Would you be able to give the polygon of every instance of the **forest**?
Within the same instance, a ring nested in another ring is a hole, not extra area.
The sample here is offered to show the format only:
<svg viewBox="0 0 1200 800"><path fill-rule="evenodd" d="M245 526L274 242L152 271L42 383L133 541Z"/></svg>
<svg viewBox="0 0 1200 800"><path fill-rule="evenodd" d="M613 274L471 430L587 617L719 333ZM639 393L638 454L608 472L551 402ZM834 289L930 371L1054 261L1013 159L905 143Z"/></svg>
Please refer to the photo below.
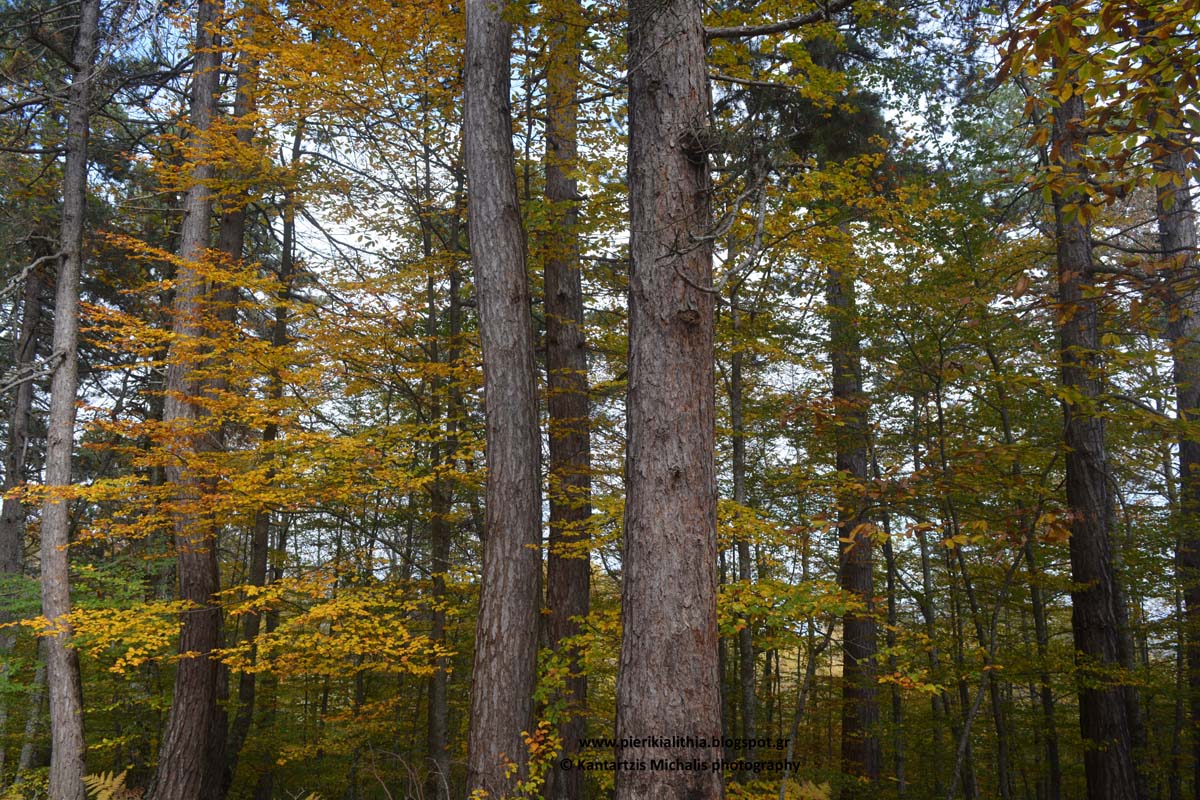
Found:
<svg viewBox="0 0 1200 800"><path fill-rule="evenodd" d="M1200 266L1195 219L1200 171L1200 0L1 0L0 30L0 798L68 800L1200 800Z"/></svg>

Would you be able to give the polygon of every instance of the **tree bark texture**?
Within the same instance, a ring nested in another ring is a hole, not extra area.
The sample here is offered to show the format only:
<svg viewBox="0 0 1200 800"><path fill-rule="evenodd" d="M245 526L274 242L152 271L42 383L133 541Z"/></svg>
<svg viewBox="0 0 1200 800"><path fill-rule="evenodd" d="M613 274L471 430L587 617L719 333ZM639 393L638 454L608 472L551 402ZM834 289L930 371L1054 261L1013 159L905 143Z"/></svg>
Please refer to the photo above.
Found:
<svg viewBox="0 0 1200 800"><path fill-rule="evenodd" d="M469 221L484 369L486 459L487 473L482 586L476 634L468 746L468 790L483 789L496 798L512 792L516 780L524 775L528 751L521 732L531 730L541 587L540 439L530 297L514 167L510 107L510 25L502 19L503 6L492 0L467 0L464 142L468 184Z"/></svg>
<svg viewBox="0 0 1200 800"><path fill-rule="evenodd" d="M1197 249L1195 214L1188 174L1186 155L1178 142L1167 140L1156 143L1164 151L1155 165L1157 173L1165 175L1172 181L1157 191L1156 207L1161 257L1169 265L1168 326L1178 413L1181 419L1193 422L1200 418L1200 290L1195 283L1200 265ZM1179 556L1187 624L1187 675L1190 702L1189 711L1194 729L1200 722L1200 440L1182 435L1179 440L1180 500L1182 532ZM1200 737L1194 737L1193 745L1195 796L1200 799ZM1177 178L1181 181L1178 187L1172 182Z"/></svg>
<svg viewBox="0 0 1200 800"><path fill-rule="evenodd" d="M577 649L563 643L581 632L580 620L589 612L590 568L587 525L591 514L590 489L590 434L584 308L578 243L577 128L580 47L585 17L577 0L563 0L553 7L549 42L545 170L548 216L544 278L548 390L550 531L547 559L546 625L549 647L566 656L570 671L560 698L565 702L565 716L558 725L563 757L573 759L578 753L583 727L587 688ZM552 769L547 776L546 796L550 800L579 800L583 789L582 771Z"/></svg>
<svg viewBox="0 0 1200 800"><path fill-rule="evenodd" d="M53 369L44 482L49 492L42 511L40 552L42 613L56 633L45 638L51 730L50 796L58 800L84 800L85 749L82 692L77 652L69 647L70 627L63 617L71 611L69 568L70 503L63 493L71 484L78 373L79 290L87 197L88 144L90 123L90 93L99 27L99 0L83 0L73 53L74 68L70 90L64 179L61 242L62 255L56 288L52 349Z"/></svg>
<svg viewBox="0 0 1200 800"><path fill-rule="evenodd" d="M721 730L716 611L716 487L714 457L713 291L710 243L711 189L707 153L709 103L701 3L691 0L630 0L628 42L630 133L628 167L631 214L626 479L622 606L623 636L617 688L617 739L634 740L653 735L672 738L649 746L617 747L618 760L716 761L723 753L712 741ZM617 800L710 800L723 797L722 772L649 770L616 772ZM671 746L675 737L705 738L710 747Z"/></svg>
<svg viewBox="0 0 1200 800"><path fill-rule="evenodd" d="M0 573L14 574L20 571L24 560L24 546L26 522L26 510L24 502L17 496L9 497L8 492L24 483L29 442L34 390L34 380L22 381L16 388L9 416L9 435L5 451L3 487L0 491L4 496L0 510ZM39 270L33 269L26 275L21 306L21 323L14 354L15 365L18 375L32 370L36 359L42 304L43 278Z"/></svg>
<svg viewBox="0 0 1200 800"><path fill-rule="evenodd" d="M865 506L867 498L861 489L838 492L839 584L863 605L863 609L848 611L843 617L843 651L841 755L843 772L852 777L874 781L880 778L882 759L877 733L879 718L874 661L877 651L877 633L873 610L873 542ZM861 348L857 329L855 289L852 276L833 266L828 269L826 294L829 311L829 343L835 423L835 460L838 473L853 485L865 486L869 480L867 452L867 399L861 382ZM858 797L868 790L861 781L849 780L841 793L846 797Z"/></svg>
<svg viewBox="0 0 1200 800"><path fill-rule="evenodd" d="M1120 630L1124 614L1117 585L1109 527L1111 511L1106 469L1105 424L1097 406L1100 393L1097 301L1087 293L1093 269L1089 227L1064 211L1068 192L1058 188L1053 195L1056 230L1059 289L1058 306L1062 382L1071 398L1063 401L1067 503L1071 512L1070 554L1072 574L1072 625L1075 646L1083 675L1080 685L1080 728L1084 743L1084 761L1089 800L1134 800L1138 796L1130 720L1124 690L1103 673L1121 668ZM1082 183L1085 178L1076 150L1076 129L1084 111L1081 97L1075 95L1054 110L1051 164L1061 166L1065 174Z"/></svg>
<svg viewBox="0 0 1200 800"><path fill-rule="evenodd" d="M190 455L205 445L196 429L201 412L197 402L203 390L195 355L195 340L204 335L203 309L206 296L205 280L194 267L209 247L212 199L208 184L215 170L202 159L193 167L192 182L185 199L177 271L173 331L163 415L164 426L173 431L177 456L166 469L167 478L176 486L180 507L174 520L179 598L194 606L182 616L179 652L186 655L178 663L171 706L159 753L157 770L148 796L154 800L195 800L206 790L217 702L218 664L209 656L220 643L221 612L212 599L219 586L214 522L199 508L205 482L186 468ZM201 0L198 7L190 120L201 149L216 112L220 62L213 31L222 14L220 0Z"/></svg>

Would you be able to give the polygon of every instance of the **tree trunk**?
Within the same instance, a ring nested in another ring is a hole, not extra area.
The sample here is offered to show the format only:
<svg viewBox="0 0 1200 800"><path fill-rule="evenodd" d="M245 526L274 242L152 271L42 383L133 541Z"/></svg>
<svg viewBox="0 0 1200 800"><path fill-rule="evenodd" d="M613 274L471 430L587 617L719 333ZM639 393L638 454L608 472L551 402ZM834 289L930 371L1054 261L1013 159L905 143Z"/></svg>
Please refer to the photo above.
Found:
<svg viewBox="0 0 1200 800"><path fill-rule="evenodd" d="M843 690L841 742L842 772L856 778L876 781L880 778L882 757L876 730L879 719L874 661L877 651L876 623L873 614L873 543L870 523L865 512L866 500L863 489L838 492L839 582L842 590L856 597L864 609L847 612L843 618ZM869 480L867 456L867 400L861 380L861 348L857 330L856 294L853 277L832 266L828 269L827 300L829 311L829 349L832 368L832 390L835 418L836 467L842 478L853 485L865 486ZM864 780L850 780L844 785L843 797L859 797L872 791Z"/></svg>
<svg viewBox="0 0 1200 800"><path fill-rule="evenodd" d="M1035 731L1034 741L1042 743L1046 761L1044 778L1039 780L1039 789L1045 792L1043 800L1061 800L1062 779L1052 685L1049 667L1049 649L1050 637L1034 538L1030 521L1026 518L1020 521L1020 529L1024 532L1023 555L1028 569L1031 610L1038 663L1038 686L1030 694L1041 706L1041 728ZM985 346L985 351L997 380L997 402L1005 445L1011 448L1017 443L1013 430L1007 392L1004 387L1001 363L990 344ZM1019 459L1010 466L1013 480L1020 480L1022 465ZM1018 516L1027 517L1028 510L1018 510Z"/></svg>
<svg viewBox="0 0 1200 800"><path fill-rule="evenodd" d="M179 251L173 330L163 417L164 425L177 431L178 458L165 471L177 490L179 506L174 521L179 598L194 605L182 618L179 653L193 654L179 660L170 712L159 753L157 771L148 795L153 800L196 800L204 790L213 740L212 733L218 690L218 664L209 656L220 643L221 616L212 596L220 588L213 520L197 508L205 488L202 480L182 466L187 463L189 455L204 446L195 430L201 411L196 402L203 389L194 354L195 340L204 334L205 281L192 265L204 257L209 243L212 200L208 184L215 172L201 155L192 172L192 184L185 199ZM216 110L220 59L212 29L222 14L219 0L201 0L198 9L190 119L201 151Z"/></svg>
<svg viewBox="0 0 1200 800"><path fill-rule="evenodd" d="M0 512L0 574L17 574L23 566L26 522L25 503L17 496L8 497L8 492L24 483L29 440L29 432L34 392L34 381L30 379L22 382L16 387L9 417L9 434L4 457L4 481L0 494L4 495ZM35 363L42 308L43 276L38 269L31 269L26 276L21 307L21 324L14 355L15 367L18 375L32 371ZM4 635L10 641L12 636L6 631ZM5 653L11 645L4 647Z"/></svg>
<svg viewBox="0 0 1200 800"><path fill-rule="evenodd" d="M546 625L549 646L565 657L570 671L560 697L565 709L559 727L563 758L575 760L584 728L587 686L577 649L563 643L582 632L580 622L589 612L590 566L587 525L591 515L590 486L590 431L584 309L578 242L577 137L577 108L581 46L586 22L578 0L563 0L553 7L549 38L545 172L548 213L544 281L548 391L550 533L547 558ZM583 771L552 768L547 777L546 797L550 800L579 800L583 787Z"/></svg>
<svg viewBox="0 0 1200 800"><path fill-rule="evenodd" d="M35 762L38 754L39 728L42 726L46 684L47 679L45 657L46 647L44 639L39 641L37 651L38 655L32 690L29 700L29 713L25 722L21 749L19 753L17 769L17 782L21 781L21 775L37 766Z"/></svg>
<svg viewBox="0 0 1200 800"><path fill-rule="evenodd" d="M714 456L713 290L710 243L711 189L707 155L709 102L701 5L693 0L630 0L628 42L630 131L628 169L631 214L626 482L622 607L624 630L617 686L617 759L629 762L647 762L647 770L616 772L616 800L708 800L723 797L723 774L720 770L670 771L649 769L650 760L714 762L723 754L713 739L721 727L716 610L716 484ZM692 737L699 746L678 746L674 737ZM672 739L636 742L653 734Z"/></svg>
<svg viewBox="0 0 1200 800"><path fill-rule="evenodd" d="M746 464L743 402L744 398L743 364L744 358L737 341L740 332L741 320L737 291L733 289L730 299L730 310L734 339L730 368L730 412L732 431L733 479L734 501L739 507L746 504ZM744 626L738 631L739 683L741 704L742 738L753 741L757 736L757 719L755 673L755 659L752 626L752 620L746 618ZM753 579L750 541L742 535L737 541L739 580L748 587ZM749 780L753 773L743 772L739 775Z"/></svg>
<svg viewBox="0 0 1200 800"><path fill-rule="evenodd" d="M936 635L936 616L931 553L925 529L918 525L915 530L921 567L921 593L919 601L926 636L930 644L927 650L931 681L938 682L943 678ZM932 728L931 745L931 763L935 795L943 795L942 777L944 768L943 745L943 720L949 720L949 704L948 692L944 690L932 694L930 699ZM922 399L914 394L913 401L912 460L914 473L920 472L922 460L920 449L920 406Z"/></svg>
<svg viewBox="0 0 1200 800"><path fill-rule="evenodd" d="M1177 142L1162 141L1163 156L1155 162L1156 173L1171 181L1158 190L1156 204L1161 258L1171 265L1168 318L1178 416L1190 422L1200 419L1200 290L1195 285L1200 259L1197 255L1197 234L1186 156ZM1194 730L1200 723L1200 440L1181 435L1179 445L1181 543L1178 558L1184 597L1187 637L1187 678L1190 702L1189 711ZM1194 780L1195 797L1200 800L1200 736L1193 736ZM1172 181L1177 178L1182 182L1177 186Z"/></svg>
<svg viewBox="0 0 1200 800"><path fill-rule="evenodd" d="M271 334L271 345L278 350L288 346L288 305L291 299L291 287L293 278L295 211L291 191L285 194L281 256L277 276L279 285ZM230 727L226 749L226 763L219 766L224 775L221 797L228 795L242 750L253 723L257 700L257 673L247 670L239 676L237 712ZM271 510L264 506L256 511L253 524L247 582L255 587L267 585L271 522ZM252 643L258 638L262 625L262 613L254 612L245 615L243 638ZM277 370L272 370L269 379L269 397L277 403L283 396L283 380ZM264 425L261 441L265 450L278 438L278 423L271 421ZM222 220L222 249L237 242L228 229L240 224L235 216L233 221ZM293 138L292 163L299 157L302 135L299 128ZM257 646L253 645L250 663L257 661ZM269 468L267 481L274 480L274 468ZM241 216L244 223L244 208Z"/></svg>
<svg viewBox="0 0 1200 800"><path fill-rule="evenodd" d="M1132 749L1132 735L1124 690L1108 676L1121 665L1120 635L1122 619L1109 530L1111 500L1106 476L1105 423L1099 412L1098 308L1089 286L1092 275L1092 257L1089 227L1064 211L1064 205L1080 196L1057 187L1053 194L1057 247L1062 385L1070 391L1070 399L1063 400L1067 503L1071 512L1072 628L1080 669L1080 728L1084 743L1084 763L1089 800L1134 800L1139 796ZM1076 153L1077 126L1084 113L1081 95L1074 95L1053 112L1052 166L1060 166L1064 174L1080 185L1087 179Z"/></svg>
<svg viewBox="0 0 1200 800"><path fill-rule="evenodd" d="M26 505L20 497L8 493L24 483L33 405L34 381L30 378L17 385L9 419L9 434L4 457L4 480L0 493L3 497L0 513L0 575L18 575L23 568L27 519ZM35 364L42 307L43 278L38 269L31 269L26 276L21 307L21 322L14 354L15 369L18 375L31 372ZM11 672L7 658L16 640L16 632L12 629L0 630L0 679L7 679ZM0 733L7 727L9 701L7 697L0 697ZM0 743L0 776L6 765L6 748ZM0 622L12 622L12 614L0 614Z"/></svg>
<svg viewBox="0 0 1200 800"><path fill-rule="evenodd" d="M270 730L274 725L278 702L277 694L278 679L273 673L264 674L259 693L258 705L262 708L262 715L259 721L260 728ZM254 800L271 800L274 796L274 769L276 765L275 748L268 747L262 757L253 795ZM283 578L284 568L287 558L287 525L286 521L278 526L278 533L275 551L277 555L271 569L271 582L277 582ZM278 609L271 609L266 613L265 632L269 635L276 630L279 624L280 614Z"/></svg>
<svg viewBox="0 0 1200 800"><path fill-rule="evenodd" d="M893 546L893 532L889 515L885 512L882 520L884 536L882 547L886 570L887 621L886 642L888 650L888 670L894 674L898 673L899 664L896 654L898 622L897 589L897 563ZM898 797L903 798L907 792L905 745L903 730L904 709L899 684L892 683L890 692L894 774ZM871 459L871 472L876 482L880 482L882 478L878 461L872 448Z"/></svg>
<svg viewBox="0 0 1200 800"><path fill-rule="evenodd" d="M457 392L452 389L446 413L442 412L443 380L435 376L430 381L430 423L445 426L446 443L435 437L430 447L430 465L437 478L429 484L430 516L430 565L433 609L430 616L430 638L433 643L445 644L447 616L443 606L446 595L446 574L450 568L450 554L453 530L449 519L452 503L452 487L440 473L447 468L453 469L453 455L457 450ZM428 681L426 746L428 762L424 788L428 800L450 800L450 774L448 690L449 664L441 657ZM441 334L436 302L436 282L433 268L433 232L428 216L422 217L422 237L423 255L432 268L427 283L427 334L430 344L432 362L455 364L460 356L457 342L460 332L457 264L451 264L447 315L449 348L443 361L439 345ZM433 209L432 184L432 152L428 144L424 149L424 197L426 208ZM451 247L457 247L457 223L449 241Z"/></svg>
<svg viewBox="0 0 1200 800"><path fill-rule="evenodd" d="M494 0L468 0L464 122L471 250L474 264L484 371L486 455L487 474L483 571L474 663L468 752L468 790L483 789L497 798L511 792L526 772L527 748L521 732L531 731L541 586L540 440L530 298L514 166L509 103L511 30Z"/></svg>
<svg viewBox="0 0 1200 800"><path fill-rule="evenodd" d="M229 691L228 667L218 664L218 705L213 717L209 746L209 764L205 795L208 800L222 800L230 791L237 762L253 714L255 675L245 671L239 676L237 713L231 726L226 708ZM248 193L242 191L233 204L221 213L217 238L217 249L228 256L231 268L239 268L244 258ZM243 52L238 61L232 123L237 126L235 137L239 145L247 147L253 142L253 125L249 119L254 110L254 98L251 91L251 76L255 69L255 62ZM264 586L266 574L267 531L259 529L263 526L269 527L269 512L257 513L251 534L251 554L247 578L252 585ZM213 292L218 316L222 322L233 326L237 318L238 287L224 283ZM259 614L247 614L245 634L248 640L258 635ZM273 429L269 435L264 430L263 443L272 441L276 435ZM218 379L219 389L225 389L228 383ZM245 175L235 174L232 178L244 180ZM271 388L279 386L276 380Z"/></svg>
<svg viewBox="0 0 1200 800"><path fill-rule="evenodd" d="M71 485L78 370L79 290L87 198L88 143L90 122L90 93L99 27L99 0L83 0L73 53L74 71L70 91L64 178L60 270L57 278L52 353L53 369L44 482L48 491L42 514L40 551L42 612L55 634L45 639L52 747L48 793L56 800L83 800L84 796L85 750L82 691L77 652L69 646L70 625L64 618L71 610L69 566L70 503L64 492Z"/></svg>

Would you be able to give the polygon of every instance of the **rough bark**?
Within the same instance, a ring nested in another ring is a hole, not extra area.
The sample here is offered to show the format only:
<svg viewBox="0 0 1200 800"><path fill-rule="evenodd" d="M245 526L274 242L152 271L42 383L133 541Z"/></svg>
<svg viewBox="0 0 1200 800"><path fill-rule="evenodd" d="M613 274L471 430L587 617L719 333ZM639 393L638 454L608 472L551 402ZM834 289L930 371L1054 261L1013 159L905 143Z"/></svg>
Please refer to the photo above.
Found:
<svg viewBox="0 0 1200 800"><path fill-rule="evenodd" d="M1168 140L1157 143L1163 152L1154 168L1170 182L1157 192L1156 205L1161 257L1168 266L1171 285L1168 289L1168 328L1178 415L1192 424L1200 418L1200 289L1196 285L1200 258L1197 253L1196 223L1185 153L1178 143ZM1184 434L1179 441L1180 504L1181 538L1178 557L1188 635L1186 645L1190 716L1194 729L1200 722L1200 441ZM1195 736L1193 742L1195 796L1200 799L1200 736Z"/></svg>
<svg viewBox="0 0 1200 800"><path fill-rule="evenodd" d="M503 7L490 0L467 0L464 142L468 184L469 220L484 371L486 459L487 472L482 587L476 633L468 748L468 790L483 789L498 798L510 792L523 773L528 751L520 733L531 730L541 585L540 538L540 441L530 299L514 165L509 102L511 30L502 17Z"/></svg>
<svg viewBox="0 0 1200 800"><path fill-rule="evenodd" d="M24 559L24 546L26 522L26 510L24 502L17 496L8 496L9 491L24 483L29 441L30 425L35 382L26 379L16 387L9 416L9 436L5 446L3 487L0 491L4 496L0 513L0 574L16 574L21 570ZM15 367L18 374L30 371L34 365L38 342L38 331L42 314L42 297L43 277L39 270L33 269L26 275L21 305L21 323L14 354ZM11 639L7 633L0 636Z"/></svg>
<svg viewBox="0 0 1200 800"><path fill-rule="evenodd" d="M77 654L69 645L71 630L64 617L71 610L69 566L70 503L64 492L71 485L78 372L79 290L87 197L88 142L90 122L90 95L99 24L99 0L83 0L73 53L73 75L70 90L64 179L61 242L62 255L56 286L52 352L53 368L44 481L48 493L42 512L40 552L42 613L57 634L45 638L52 746L48 793L57 800L83 800L85 793L83 782L85 750L82 692Z"/></svg>
<svg viewBox="0 0 1200 800"><path fill-rule="evenodd" d="M627 495L624 521L622 615L624 630L617 686L617 759L623 761L712 761L722 758L722 750L711 741L721 728L716 611L716 507L713 346L714 301L710 242L711 188L707 155L709 106L701 4L692 0L630 0L628 42L630 131L628 169L631 216L629 310L630 317L625 478ZM707 800L723 797L722 772L648 770L616 772L616 800ZM674 736L706 740L707 747L675 746ZM672 738L638 746L632 741L653 735Z"/></svg>
<svg viewBox="0 0 1200 800"><path fill-rule="evenodd" d="M219 676L218 663L209 657L220 641L221 616L212 598L219 587L214 521L198 507L205 488L203 481L185 467L191 453L205 446L196 430L201 411L197 403L204 386L197 374L195 340L204 335L203 308L206 296L205 281L193 265L204 257L209 244L212 200L208 185L215 171L202 157L192 170L192 184L186 196L179 248L173 330L163 414L164 426L174 431L177 456L166 469L167 479L175 485L180 508L175 512L174 527L179 598L194 605L182 618L178 652L189 655L178 662L171 706L159 753L157 770L148 795L153 800L195 800L205 789L211 755ZM221 16L220 0L202 0L198 6L190 119L201 149L216 112L220 60L212 29Z"/></svg>
<svg viewBox="0 0 1200 800"><path fill-rule="evenodd" d="M9 434L4 456L4 479L0 495L4 495L0 509L0 575L17 576L23 568L27 519L26 503L17 494L9 495L10 491L25 483L34 391L33 380L25 380L16 387L9 418ZM44 280L38 269L31 269L26 276L21 303L21 322L14 350L14 361L17 374L29 373L33 368L38 347L38 331L42 314L42 295ZM11 651L16 639L15 630L3 629L0 633L0 678L8 678L10 668L6 657ZM0 696L0 732L7 727L10 700ZM6 765L6 748L0 746L0 774ZM11 614L0 614L0 622L12 622Z"/></svg>
<svg viewBox="0 0 1200 800"><path fill-rule="evenodd" d="M589 611L590 567L587 524L591 514L590 491L590 433L584 307L578 243L577 136L577 100L584 16L577 0L563 0L553 7L548 58L545 176L548 211L544 278L549 429L549 542L547 558L546 628L549 647L566 656L570 671L560 698L565 704L565 715L559 726L563 758L575 759L583 729L587 684L577 650L563 643L582 632L579 622ZM583 773L579 770L550 770L545 795L550 800L579 800L583 787Z"/></svg>
<svg viewBox="0 0 1200 800"><path fill-rule="evenodd" d="M214 765L223 775L218 797L228 796L242 751L253 723L257 700L257 673L246 670L238 676L237 709L223 746L224 763ZM280 260L277 273L278 285L271 335L272 347L278 349L288 346L288 312L294 268L295 208L292 193L287 191L284 198L284 214ZM256 509L251 536L247 583L254 586L264 586L267 582L272 517L269 507ZM245 232L245 205L223 214L219 230L219 249L239 261L243 255ZM253 106L242 64L239 68L238 96L235 102L235 116L249 115ZM252 612L244 616L243 638L251 643L257 639L262 626L262 613ZM276 369L269 374L269 397L277 403L283 396L283 379ZM279 433L277 422L271 421L264 425L261 441L264 449L269 450ZM291 151L292 164L300 157L303 124L294 132ZM237 136L247 142L251 139L251 129L238 130ZM257 645L251 648L251 665L257 660ZM274 468L268 468L267 481L275 480Z"/></svg>
<svg viewBox="0 0 1200 800"><path fill-rule="evenodd" d="M1108 675L1121 665L1120 635L1124 611L1120 606L1109 530L1111 503L1106 475L1105 422L1099 411L1098 309L1096 299L1087 292L1093 269L1089 227L1065 212L1067 189L1057 188L1053 192L1059 289L1058 304L1062 384L1070 393L1063 403L1067 503L1071 513L1072 630L1080 668L1080 728L1084 743L1084 763L1089 800L1133 800L1138 797L1131 728L1125 693ZM1080 183L1086 179L1076 152L1077 127L1083 115L1083 100L1076 94L1054 111L1051 164L1062 167L1064 174Z"/></svg>
<svg viewBox="0 0 1200 800"><path fill-rule="evenodd" d="M880 778L882 757L876 730L879 719L874 661L877 651L877 633L873 610L873 543L863 490L838 492L839 586L863 604L862 610L848 611L843 618L843 690L841 745L843 773L860 779L846 782L842 795L853 798L871 790L863 780L876 782ZM855 289L852 277L832 266L828 271L829 342L835 422L836 468L843 478L856 486L865 486L869 480L867 453L867 400L861 380L861 348L857 330Z"/></svg>
<svg viewBox="0 0 1200 800"><path fill-rule="evenodd" d="M229 670L223 663L218 668L218 705L213 717L209 746L209 763L205 794L206 800L220 800L228 795L239 755L253 714L255 674L244 671L237 680L237 712L231 725L226 708L229 692ZM243 191L220 215L217 237L217 250L227 256L231 267L237 268L244 258L248 194ZM235 97L232 118L237 128L235 137L241 146L249 146L253 140L253 126L247 121L254 108L254 99L251 89L251 76L255 67L253 60L243 53L238 60ZM262 513L256 515L251 537L251 555L246 579L253 585L264 585L266 573L266 536L270 533L259 529L265 524L269 529L269 513L264 522ZM238 287L223 283L212 290L217 316L223 324L236 324ZM251 614L246 617L246 638L251 639L258 633L259 614ZM212 388L226 390L228 381L214 378ZM274 440L273 430L269 438L264 431L264 443ZM224 447L224 441L213 445Z"/></svg>

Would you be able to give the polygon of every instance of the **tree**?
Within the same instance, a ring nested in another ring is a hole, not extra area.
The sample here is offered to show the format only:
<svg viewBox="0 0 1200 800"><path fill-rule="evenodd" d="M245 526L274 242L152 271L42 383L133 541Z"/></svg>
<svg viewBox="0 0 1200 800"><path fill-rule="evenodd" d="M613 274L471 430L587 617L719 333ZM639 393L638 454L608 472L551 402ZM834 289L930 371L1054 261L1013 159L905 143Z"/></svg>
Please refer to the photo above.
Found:
<svg viewBox="0 0 1200 800"><path fill-rule="evenodd" d="M563 666L569 671L561 696L564 718L559 727L563 758L574 758L580 750L587 685L577 646L567 643L583 631L579 621L588 614L591 568L587 529L591 511L590 492L591 468L587 349L584 331L584 310L578 227L578 114L581 50L585 22L580 3L572 0L550 5L545 170L545 190L548 212L544 277L549 444L549 474L550 532L547 557L547 636L550 646L564 657ZM554 769L548 774L547 796L552 800L580 800L583 771Z"/></svg>
<svg viewBox="0 0 1200 800"><path fill-rule="evenodd" d="M709 105L701 6L689 0L630 0L628 25L630 253L629 344L622 607L623 633L617 689L617 760L716 761L722 752L711 738L721 728L716 610L716 506L713 339L714 292L712 288ZM617 800L644 798L710 799L723 797L723 775L718 771L621 771L616 774ZM701 747L639 741L654 732L706 741Z"/></svg>
<svg viewBox="0 0 1200 800"><path fill-rule="evenodd" d="M194 800L205 790L213 741L213 721L216 714L218 666L213 654L220 642L221 614L213 595L220 589L214 523L203 505L204 480L190 468L190 454L206 445L198 431L204 382L195 350L204 333L206 280L198 262L205 258L210 241L213 165L206 159L207 139L216 114L221 58L215 35L223 11L219 0L201 0L197 10L190 118L195 144L195 161L184 205L184 215L179 240L173 327L162 421L175 438L176 458L166 469L166 476L178 492L178 506L173 522L180 599L192 604L182 619L175 687L150 797L156 800Z"/></svg>
<svg viewBox="0 0 1200 800"><path fill-rule="evenodd" d="M82 691L78 659L70 644L71 627L66 618L71 609L68 547L70 543L70 499L66 491L71 485L78 381L79 286L83 260L83 240L87 199L88 151L93 77L99 27L99 0L83 0L72 56L73 74L68 99L69 107L63 194L60 267L56 284L52 357L54 361L45 473L45 484L49 493L43 506L40 543L42 611L49 625L45 646L50 707L52 743L49 789L51 796L65 800L83 800L85 794L83 782L85 750Z"/></svg>
<svg viewBox="0 0 1200 800"><path fill-rule="evenodd" d="M539 435L532 321L525 252L514 167L509 103L511 31L498 5L490 0L468 0L464 124L464 149L468 186L469 229L483 354L487 473L482 584L476 633L468 749L468 787L500 798L525 778L526 747L522 734L532 730L539 608L541 595Z"/></svg>
<svg viewBox="0 0 1200 800"><path fill-rule="evenodd" d="M1078 150L1078 125L1084 114L1083 95L1073 91L1052 113L1051 165L1060 168L1064 181L1052 186L1058 278L1058 305L1063 403L1067 503L1072 513L1070 547L1072 579L1077 587L1072 592L1072 628L1084 676L1080 684L1080 731L1086 743L1084 758L1089 798L1131 800L1140 797L1133 749L1132 690L1104 677L1104 671L1123 666L1121 638L1128 620L1114 567L1110 529L1112 506L1105 442L1105 422L1097 407L1100 396L1098 306L1092 283L1095 277L1086 203L1080 194L1087 180ZM1063 84L1073 87L1078 84L1068 75Z"/></svg>
<svg viewBox="0 0 1200 800"><path fill-rule="evenodd" d="M852 489L838 493L839 584L860 605L843 615L843 656L842 764L844 773L874 781L880 777L881 757L877 735L878 711L874 661L877 651L877 635L873 609L873 526L865 511L863 493ZM841 479L864 487L870 478L867 457L868 431L867 400L862 383L861 347L857 330L857 307L854 276L837 262L828 264L826 294L829 311L829 352L832 371L832 392L835 420L835 461ZM847 796L858 796L857 780L847 784Z"/></svg>

